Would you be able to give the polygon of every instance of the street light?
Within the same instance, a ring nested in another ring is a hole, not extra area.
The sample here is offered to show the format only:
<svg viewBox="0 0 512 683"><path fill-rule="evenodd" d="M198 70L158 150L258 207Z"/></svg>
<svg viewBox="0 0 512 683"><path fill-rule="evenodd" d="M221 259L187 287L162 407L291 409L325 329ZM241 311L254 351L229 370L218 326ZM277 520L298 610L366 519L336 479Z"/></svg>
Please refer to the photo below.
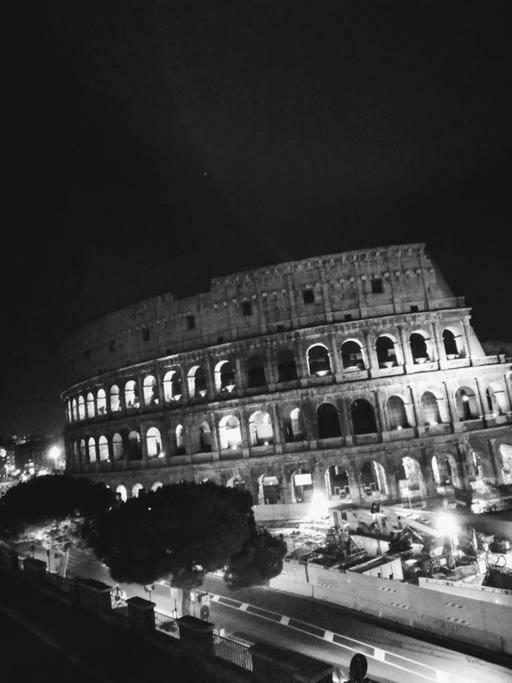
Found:
<svg viewBox="0 0 512 683"><path fill-rule="evenodd" d="M457 519L452 514L446 513L440 513L437 518L436 523L437 529L444 534L449 537L452 554L454 553L454 544L458 544L458 533L459 529Z"/></svg>

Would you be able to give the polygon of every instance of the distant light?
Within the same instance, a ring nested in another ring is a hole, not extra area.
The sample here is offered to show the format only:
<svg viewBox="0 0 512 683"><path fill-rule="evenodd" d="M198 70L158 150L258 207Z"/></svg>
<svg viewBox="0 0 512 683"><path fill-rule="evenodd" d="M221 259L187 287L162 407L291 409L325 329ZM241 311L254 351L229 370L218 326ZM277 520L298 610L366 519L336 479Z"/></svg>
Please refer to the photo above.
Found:
<svg viewBox="0 0 512 683"><path fill-rule="evenodd" d="M315 491L312 496L309 515L312 520L320 520L328 516L329 510L327 497L321 492Z"/></svg>
<svg viewBox="0 0 512 683"><path fill-rule="evenodd" d="M53 460L58 460L61 454L61 449L57 446L53 446L49 449L48 453L48 457Z"/></svg>
<svg viewBox="0 0 512 683"><path fill-rule="evenodd" d="M442 532L451 537L456 536L459 530L459 526L456 518L454 515L447 513L440 513L437 517L436 522L436 526L438 530Z"/></svg>

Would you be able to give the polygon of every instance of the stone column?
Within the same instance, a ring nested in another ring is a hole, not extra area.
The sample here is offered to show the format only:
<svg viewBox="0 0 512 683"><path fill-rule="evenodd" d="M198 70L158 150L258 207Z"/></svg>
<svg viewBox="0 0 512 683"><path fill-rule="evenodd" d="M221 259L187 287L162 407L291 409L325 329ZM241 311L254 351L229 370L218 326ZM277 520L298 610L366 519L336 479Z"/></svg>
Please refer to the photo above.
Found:
<svg viewBox="0 0 512 683"><path fill-rule="evenodd" d="M249 449L250 443L249 436L249 432L247 422L247 417L242 406L239 411L240 427L241 434L242 440L242 447L243 457L249 457L250 453Z"/></svg>
<svg viewBox="0 0 512 683"><path fill-rule="evenodd" d="M501 458L499 454L496 439L488 439L488 445L491 458L491 461L496 480L496 485L503 485L502 462Z"/></svg>
<svg viewBox="0 0 512 683"><path fill-rule="evenodd" d="M141 424L140 431L140 440L142 459L144 462L144 466L146 466L148 458L148 453L146 437L146 426Z"/></svg>
<svg viewBox="0 0 512 683"><path fill-rule="evenodd" d="M412 352L408 341L406 335L403 325L398 325L398 328L400 337L400 341L402 348L402 353L404 361L405 367L415 364L412 356Z"/></svg>
<svg viewBox="0 0 512 683"><path fill-rule="evenodd" d="M267 383L268 389L271 391L275 390L276 385L278 380L277 365L276 349L270 343L266 345L265 350L264 359L265 357L265 375Z"/></svg>
<svg viewBox="0 0 512 683"><path fill-rule="evenodd" d="M370 334L367 330L364 330L365 343L366 349L366 353L368 361L368 369L371 375L372 374L379 369L379 364L375 344L371 343Z"/></svg>
<svg viewBox="0 0 512 683"><path fill-rule="evenodd" d="M346 468L350 493L351 498L353 502L359 504L362 502L362 498L360 478L359 471L355 463L356 462L351 462Z"/></svg>
<svg viewBox="0 0 512 683"><path fill-rule="evenodd" d="M341 417L341 428L342 434L345 438L346 445L352 445L353 441L353 437L352 433L351 422L349 418L348 407L347 399L343 398L338 399L339 414Z"/></svg>
<svg viewBox="0 0 512 683"><path fill-rule="evenodd" d="M279 412L279 408L274 402L271 407L272 409L273 427L274 441L275 453L282 453L283 443L280 416Z"/></svg>
<svg viewBox="0 0 512 683"><path fill-rule="evenodd" d="M471 487L469 482L470 476L470 470L468 464L468 459L470 458L469 447L465 444L460 443L456 445L457 453L457 465L459 468L461 483L463 489L468 491Z"/></svg>
<svg viewBox="0 0 512 683"><path fill-rule="evenodd" d="M301 380L309 377L309 371L304 351L304 345L302 339L295 339L293 343L293 348L295 356L296 361L297 373L299 380Z"/></svg>
<svg viewBox="0 0 512 683"><path fill-rule="evenodd" d="M373 391L375 399L375 412L377 427L381 440L384 440L384 432L386 432L386 423L384 417L384 410L381 393L379 389Z"/></svg>
<svg viewBox="0 0 512 683"><path fill-rule="evenodd" d="M421 433L423 433L422 426L422 415L419 404L416 392L413 386L408 387L411 399L411 405L412 405L415 424L417 434Z"/></svg>
<svg viewBox="0 0 512 683"><path fill-rule="evenodd" d="M444 342L439 333L439 326L437 322L433 321L431 324L432 330L432 334L437 352L437 357L440 367L443 368L447 366L447 360Z"/></svg>
<svg viewBox="0 0 512 683"><path fill-rule="evenodd" d="M207 397L209 401L215 400L216 396L220 393L215 386L214 371L212 367L211 357L207 356L203 359L206 370L206 375Z"/></svg>
<svg viewBox="0 0 512 683"><path fill-rule="evenodd" d="M184 435L185 451L186 455L192 455L194 451L193 449L192 428L191 423L188 416L184 416L182 423L184 427Z"/></svg>
<svg viewBox="0 0 512 683"><path fill-rule="evenodd" d="M218 424L215 413L212 411L208 413L209 417L209 421L211 426L211 435L212 455L214 460L220 460L220 441L218 429Z"/></svg>
<svg viewBox="0 0 512 683"><path fill-rule="evenodd" d="M434 454L433 449L428 448L422 449L422 453L420 461L420 467L426 491L427 496L430 497L436 496L437 492L437 488L434 480L432 468L432 458Z"/></svg>
<svg viewBox="0 0 512 683"><path fill-rule="evenodd" d="M343 371L342 365L339 357L337 347L335 334L331 332L328 336L329 340L330 352L332 363L332 373L336 375L337 379Z"/></svg>
<svg viewBox="0 0 512 683"><path fill-rule="evenodd" d="M141 408L145 406L144 392L143 387L143 377L140 375L138 375L135 381L137 386L138 396L139 408Z"/></svg>
<svg viewBox="0 0 512 683"><path fill-rule="evenodd" d="M451 421L453 431L459 431L463 428L459 419L454 401L452 389L448 382L443 381L443 385L444 385L447 403L450 421Z"/></svg>
<svg viewBox="0 0 512 683"><path fill-rule="evenodd" d="M476 395L479 412L480 419L483 419L488 413L487 407L482 392L479 380L475 377L474 379L477 389Z"/></svg>
<svg viewBox="0 0 512 683"><path fill-rule="evenodd" d="M236 389L242 395L245 391L247 386L246 375L243 369L241 360L240 355L240 350L237 348L235 352L236 353L235 360L235 381Z"/></svg>

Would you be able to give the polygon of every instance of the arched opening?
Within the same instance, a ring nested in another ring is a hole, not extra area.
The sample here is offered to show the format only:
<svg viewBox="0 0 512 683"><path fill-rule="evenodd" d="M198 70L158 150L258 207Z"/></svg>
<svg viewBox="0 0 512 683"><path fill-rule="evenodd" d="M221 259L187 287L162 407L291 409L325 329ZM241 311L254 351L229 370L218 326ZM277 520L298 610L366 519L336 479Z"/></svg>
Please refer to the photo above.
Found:
<svg viewBox="0 0 512 683"><path fill-rule="evenodd" d="M100 388L97 393L97 411L98 415L105 415L107 411L107 402L106 393L104 389Z"/></svg>
<svg viewBox="0 0 512 683"><path fill-rule="evenodd" d="M298 503L310 503L313 496L314 488L311 474L308 470L301 468L293 473L292 478L292 487L293 499Z"/></svg>
<svg viewBox="0 0 512 683"><path fill-rule="evenodd" d="M128 380L125 385L125 404L127 409L135 409L140 407L137 383L133 380Z"/></svg>
<svg viewBox="0 0 512 683"><path fill-rule="evenodd" d="M297 371L294 353L289 349L283 349L279 351L277 358L278 382L285 382L297 380Z"/></svg>
<svg viewBox="0 0 512 683"><path fill-rule="evenodd" d="M140 495L144 493L144 487L142 484L138 483L133 486L132 491L132 497L134 498L138 498L139 496Z"/></svg>
<svg viewBox="0 0 512 683"><path fill-rule="evenodd" d="M92 463L96 462L97 458L96 453L96 448L95 439L91 436L88 441L88 450L89 462Z"/></svg>
<svg viewBox="0 0 512 683"><path fill-rule="evenodd" d="M85 403L84 399L82 395L80 395L78 399L78 414L79 420L81 420L85 419Z"/></svg>
<svg viewBox="0 0 512 683"><path fill-rule="evenodd" d="M318 438L320 439L337 437L341 436L341 432L338 414L335 405L328 403L322 403L317 410L317 420Z"/></svg>
<svg viewBox="0 0 512 683"><path fill-rule="evenodd" d="M109 461L110 458L107 438L103 435L99 437L98 446L99 460L104 462L105 461Z"/></svg>
<svg viewBox="0 0 512 683"><path fill-rule="evenodd" d="M115 433L112 438L112 444L113 456L114 460L119 460L123 458L123 442L121 434Z"/></svg>
<svg viewBox="0 0 512 683"><path fill-rule="evenodd" d="M120 392L120 388L116 385L112 385L109 392L110 396L110 408L111 412L117 412L121 409Z"/></svg>
<svg viewBox="0 0 512 683"><path fill-rule="evenodd" d="M353 340L346 340L341 347L341 355L343 368L346 370L353 370L364 369L365 365L364 364L362 348L360 344Z"/></svg>
<svg viewBox="0 0 512 683"><path fill-rule="evenodd" d="M227 480L226 485L226 487L231 488L235 488L240 489L242 490L246 488L246 483L242 478L241 476L237 475Z"/></svg>
<svg viewBox="0 0 512 683"><path fill-rule="evenodd" d="M199 430L200 448L201 452L212 452L212 437L210 428L209 423L205 421L200 424Z"/></svg>
<svg viewBox="0 0 512 683"><path fill-rule="evenodd" d="M445 329L442 334L443 344L447 359L450 360L456 358L459 354L459 350L457 344L456 338L453 332L449 329Z"/></svg>
<svg viewBox="0 0 512 683"><path fill-rule="evenodd" d="M155 377L151 375L144 377L143 386L144 406L151 406L159 404L158 387L157 382Z"/></svg>
<svg viewBox="0 0 512 683"><path fill-rule="evenodd" d="M207 386L206 375L202 367L197 364L190 369L187 376L189 393L190 397L195 398L199 397L204 398L207 394Z"/></svg>
<svg viewBox="0 0 512 683"><path fill-rule="evenodd" d="M150 427L146 433L146 439L147 451L148 457L158 457L162 454L162 450L161 435L159 430L155 427Z"/></svg>
<svg viewBox="0 0 512 683"><path fill-rule="evenodd" d="M437 399L432 392L427 391L423 393L421 400L421 404L423 419L425 425L433 426L441 423L441 418Z"/></svg>
<svg viewBox="0 0 512 683"><path fill-rule="evenodd" d="M378 362L380 368L391 367L398 365L395 344L391 337L383 335L377 338L375 345Z"/></svg>
<svg viewBox="0 0 512 683"><path fill-rule="evenodd" d="M301 413L300 408L296 407L290 411L289 416L285 418L283 423L284 429L284 434L285 442L289 442L300 441L304 439L304 436L302 426Z"/></svg>
<svg viewBox="0 0 512 683"><path fill-rule="evenodd" d="M246 363L247 375L247 388L254 388L266 386L266 378L264 364L262 359L260 356L254 355L249 358Z"/></svg>
<svg viewBox="0 0 512 683"><path fill-rule="evenodd" d="M348 474L345 468L339 465L335 465L328 468L325 475L327 493L329 498L339 498L343 500L350 498L350 494Z"/></svg>
<svg viewBox="0 0 512 683"><path fill-rule="evenodd" d="M455 458L451 455L445 455L443 454L438 456L434 455L432 458L432 470L434 481L436 485L438 493L443 494L454 487L460 488L460 481Z"/></svg>
<svg viewBox="0 0 512 683"><path fill-rule="evenodd" d="M231 364L228 360L222 360L216 364L214 371L215 387L217 392L224 392L231 393L235 388L235 374Z"/></svg>
<svg viewBox="0 0 512 683"><path fill-rule="evenodd" d="M407 414L404 402L400 396L391 396L387 402L387 413L389 429L392 430L400 430L410 426L408 420Z"/></svg>
<svg viewBox="0 0 512 683"><path fill-rule="evenodd" d="M164 398L166 403L180 400L182 396L181 379L179 371L175 370L170 370L165 375L163 381Z"/></svg>
<svg viewBox="0 0 512 683"><path fill-rule="evenodd" d="M249 417L249 426L250 444L253 446L265 446L273 444L274 439L272 422L270 414L265 411L257 411Z"/></svg>
<svg viewBox="0 0 512 683"><path fill-rule="evenodd" d="M81 439L79 443L79 451L81 463L84 463L86 459L86 443L84 439Z"/></svg>
<svg viewBox="0 0 512 683"><path fill-rule="evenodd" d="M407 499L420 497L424 494L423 479L419 463L415 459L405 456L398 468L397 473L398 486L401 499Z"/></svg>
<svg viewBox="0 0 512 683"><path fill-rule="evenodd" d="M389 491L385 471L383 466L379 463L375 461L366 461L362 467L360 473L361 488L363 495L367 497L380 496L389 496Z"/></svg>
<svg viewBox="0 0 512 683"><path fill-rule="evenodd" d="M351 404L351 412L353 431L355 435L359 435L375 433L377 432L377 428L374 409L370 402L364 399L358 399Z"/></svg>
<svg viewBox="0 0 512 683"><path fill-rule="evenodd" d="M329 354L327 348L320 344L316 344L308 349L307 355L309 375L324 376L332 373L331 368Z"/></svg>
<svg viewBox="0 0 512 683"><path fill-rule="evenodd" d="M125 486L121 485L118 485L116 489L116 496L120 501L125 502L126 502L128 496L127 495L127 490Z"/></svg>
<svg viewBox="0 0 512 683"><path fill-rule="evenodd" d="M269 504L276 504L281 502L281 487L278 477L269 475L261 475L258 480L258 505Z"/></svg>
<svg viewBox="0 0 512 683"><path fill-rule="evenodd" d="M78 419L78 415L77 404L76 399L73 399L72 402L72 417L73 421L77 421Z"/></svg>
<svg viewBox="0 0 512 683"><path fill-rule="evenodd" d="M182 424L178 424L175 429L175 434L176 454L179 455L185 454L185 435L184 428Z"/></svg>
<svg viewBox="0 0 512 683"><path fill-rule="evenodd" d="M427 348L426 340L422 334L415 332L410 335L409 340L412 358L415 363L423 363L429 360L429 356Z"/></svg>
<svg viewBox="0 0 512 683"><path fill-rule="evenodd" d="M234 415L226 415L219 421L219 433L220 449L223 450L240 448L242 444L242 439L239 419Z"/></svg>
<svg viewBox="0 0 512 683"><path fill-rule="evenodd" d="M155 482L154 482L151 487L151 491L157 491L159 488L163 487L163 483L159 481Z"/></svg>
<svg viewBox="0 0 512 683"><path fill-rule="evenodd" d="M139 433L136 431L130 431L128 435L127 448L128 459L132 461L138 460L142 459L142 452Z"/></svg>
<svg viewBox="0 0 512 683"><path fill-rule="evenodd" d="M494 417L504 415L506 411L506 400L504 388L497 383L491 383L486 390L486 399L488 410Z"/></svg>
<svg viewBox="0 0 512 683"><path fill-rule="evenodd" d="M95 403L94 396L92 392L88 392L86 399L86 401L87 417L91 419L94 418L95 414Z"/></svg>
<svg viewBox="0 0 512 683"><path fill-rule="evenodd" d="M502 460L502 466L501 471L504 484L512 484L512 445L506 444L501 444L499 448L499 452Z"/></svg>
<svg viewBox="0 0 512 683"><path fill-rule="evenodd" d="M478 419L478 408L475 394L469 387L462 387L456 390L455 397L456 408L459 420L462 421L474 419Z"/></svg>

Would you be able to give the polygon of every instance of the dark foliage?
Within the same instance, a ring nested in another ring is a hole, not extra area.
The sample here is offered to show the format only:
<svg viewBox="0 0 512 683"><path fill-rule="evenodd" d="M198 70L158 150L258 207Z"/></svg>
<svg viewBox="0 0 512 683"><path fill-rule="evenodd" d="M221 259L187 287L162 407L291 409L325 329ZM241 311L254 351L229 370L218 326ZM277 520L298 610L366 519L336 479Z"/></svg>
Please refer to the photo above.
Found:
<svg viewBox="0 0 512 683"><path fill-rule="evenodd" d="M236 589L253 585L259 585L264 584L271 578L278 575L283 569L283 559L286 553L286 543L282 537L273 537L267 529L256 528L246 542L241 552L234 554L228 564L225 579L230 588Z"/></svg>
<svg viewBox="0 0 512 683"><path fill-rule="evenodd" d="M93 482L89 479L72 477L67 475L49 475L34 478L13 487L0 499L0 537L11 538L22 533L26 527L37 524L45 524L54 520L60 520L77 515L83 517L87 524L92 525L102 513L115 504L115 494L103 484Z"/></svg>

